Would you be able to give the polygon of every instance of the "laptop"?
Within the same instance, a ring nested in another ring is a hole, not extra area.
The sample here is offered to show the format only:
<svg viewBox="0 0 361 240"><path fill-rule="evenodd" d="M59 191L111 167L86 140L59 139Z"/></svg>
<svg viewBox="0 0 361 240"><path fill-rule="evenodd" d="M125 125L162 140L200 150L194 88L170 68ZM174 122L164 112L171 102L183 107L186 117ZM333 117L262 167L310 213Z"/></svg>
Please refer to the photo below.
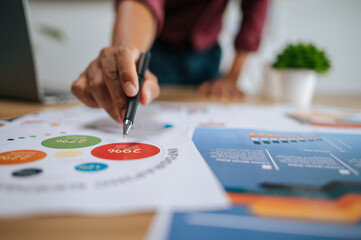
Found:
<svg viewBox="0 0 361 240"><path fill-rule="evenodd" d="M73 102L75 99L70 92L47 91L42 87L41 82L37 77L36 66L32 44L31 34L28 23L28 4L27 0L1 0L0 3L0 86L0 97L4 97L41 102L47 104L51 104L63 102Z"/></svg>

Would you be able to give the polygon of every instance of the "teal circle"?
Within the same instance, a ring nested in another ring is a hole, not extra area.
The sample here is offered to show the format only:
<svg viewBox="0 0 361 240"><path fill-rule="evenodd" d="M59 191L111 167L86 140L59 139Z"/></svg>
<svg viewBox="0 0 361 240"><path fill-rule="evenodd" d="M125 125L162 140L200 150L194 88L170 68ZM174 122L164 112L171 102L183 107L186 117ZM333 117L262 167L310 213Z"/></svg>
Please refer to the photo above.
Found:
<svg viewBox="0 0 361 240"><path fill-rule="evenodd" d="M101 139L97 137L92 136L80 135L65 135L67 136L63 136L47 139L41 142L42 145L49 148L62 149L69 149L82 148L92 146L97 144L101 142Z"/></svg>
<svg viewBox="0 0 361 240"><path fill-rule="evenodd" d="M99 171L103 170L107 168L107 165L102 163L84 163L86 164L81 164L76 166L75 169L79 171L88 172L92 172Z"/></svg>

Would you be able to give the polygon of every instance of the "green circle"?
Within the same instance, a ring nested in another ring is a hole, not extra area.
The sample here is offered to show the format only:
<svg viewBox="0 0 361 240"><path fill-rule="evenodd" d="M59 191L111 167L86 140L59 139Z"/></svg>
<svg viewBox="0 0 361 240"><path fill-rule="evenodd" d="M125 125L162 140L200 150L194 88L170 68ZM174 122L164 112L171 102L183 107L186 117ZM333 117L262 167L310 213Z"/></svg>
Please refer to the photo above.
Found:
<svg viewBox="0 0 361 240"><path fill-rule="evenodd" d="M101 142L101 139L97 137L82 135L68 135L66 136L62 136L48 139L41 142L42 145L46 147L60 149L67 149L82 148L91 146L97 144Z"/></svg>

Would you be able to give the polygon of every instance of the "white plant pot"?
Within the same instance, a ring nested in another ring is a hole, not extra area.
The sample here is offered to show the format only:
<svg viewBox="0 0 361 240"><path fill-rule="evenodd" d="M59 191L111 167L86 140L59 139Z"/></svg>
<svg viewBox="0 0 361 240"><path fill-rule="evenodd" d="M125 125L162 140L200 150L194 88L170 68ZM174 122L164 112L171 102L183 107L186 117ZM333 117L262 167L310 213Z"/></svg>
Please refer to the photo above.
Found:
<svg viewBox="0 0 361 240"><path fill-rule="evenodd" d="M288 103L299 107L306 108L310 106L313 98L315 87L316 87L317 75L314 71L308 70L301 70L297 69L287 70L278 70L274 69L268 65L265 70L265 80L263 90L265 96L269 99L276 101Z"/></svg>
<svg viewBox="0 0 361 240"><path fill-rule="evenodd" d="M289 103L295 105L299 107L306 108L310 107L313 97L317 79L317 75L314 71L308 70L287 70L281 72L280 84L281 90L281 101Z"/></svg>

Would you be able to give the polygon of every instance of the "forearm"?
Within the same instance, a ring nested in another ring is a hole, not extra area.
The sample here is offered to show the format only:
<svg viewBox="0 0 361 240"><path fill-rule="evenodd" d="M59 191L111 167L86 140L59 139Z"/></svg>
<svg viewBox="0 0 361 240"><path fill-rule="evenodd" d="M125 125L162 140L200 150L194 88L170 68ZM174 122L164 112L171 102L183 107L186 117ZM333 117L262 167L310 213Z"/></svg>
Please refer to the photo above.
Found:
<svg viewBox="0 0 361 240"><path fill-rule="evenodd" d="M155 38L157 26L156 25L156 20L151 11L146 5L140 2L136 1L124 1L119 3L117 7L116 16L113 33L112 44L114 47L123 43L129 43L133 45L140 51L149 50Z"/></svg>
<svg viewBox="0 0 361 240"><path fill-rule="evenodd" d="M236 82L243 67L245 61L248 55L248 52L240 50L238 51L237 51L231 68L226 76L230 81L232 81Z"/></svg>

